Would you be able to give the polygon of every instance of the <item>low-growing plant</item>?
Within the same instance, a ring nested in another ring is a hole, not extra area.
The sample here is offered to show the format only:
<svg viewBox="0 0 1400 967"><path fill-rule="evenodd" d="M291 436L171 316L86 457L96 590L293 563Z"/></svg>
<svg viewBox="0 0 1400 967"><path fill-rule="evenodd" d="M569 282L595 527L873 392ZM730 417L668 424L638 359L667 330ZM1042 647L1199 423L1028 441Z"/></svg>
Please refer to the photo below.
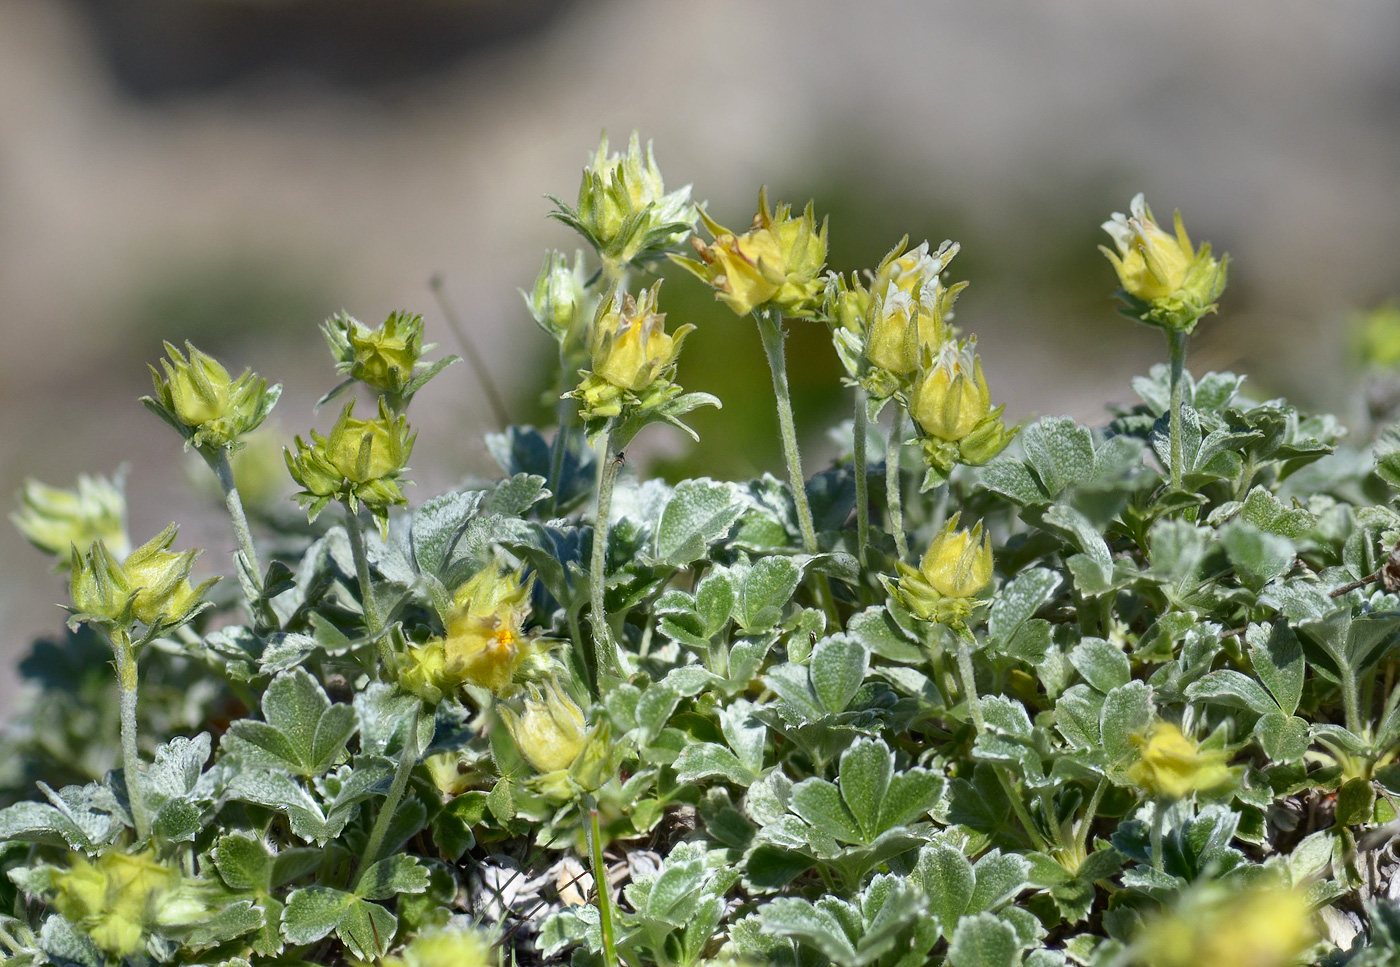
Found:
<svg viewBox="0 0 1400 967"><path fill-rule="evenodd" d="M282 452L305 516L243 496L239 480L267 479L258 431L280 393L251 372L235 377L199 349L169 347L146 403L213 471L238 542L225 579L196 583L174 525L131 549L120 479L82 478L72 492L30 483L13 520L69 580L69 631L37 644L20 668L32 685L5 738L0 843L0 948L7 964L258 965L377 963L406 967L564 962L612 967L783 964L799 967L1388 964L1400 957L1397 857L1400 730L1400 436L1379 393L1352 448L1339 420L1248 396L1242 376L1186 370L1187 338L1215 309L1226 282L1226 260L1159 226L1140 196L1105 225L1124 314L1164 331L1169 363L1132 382L1138 399L1096 429L1053 416L1015 428L995 405L974 342L953 325L955 243L896 245L874 270L841 275L826 269L826 223L763 196L746 231L726 229L663 179L635 136L620 156L599 145L573 206L556 204L594 254L549 254L525 304L559 349L558 427L513 426L486 439L503 475L409 504L412 398L454 361L423 344L422 318L401 312L374 328L341 313L324 325L346 401L331 429L296 437ZM637 282L674 264L701 278L733 312L755 317L773 384L730 406L776 406L787 474L746 481L637 479L625 455L638 431L720 401L677 384L677 359L694 326L667 325L661 281ZM829 325L853 404L833 464L808 477L788 396L783 335L789 325ZM1395 345L1400 320L1381 312L1368 325L1366 346Z"/></svg>

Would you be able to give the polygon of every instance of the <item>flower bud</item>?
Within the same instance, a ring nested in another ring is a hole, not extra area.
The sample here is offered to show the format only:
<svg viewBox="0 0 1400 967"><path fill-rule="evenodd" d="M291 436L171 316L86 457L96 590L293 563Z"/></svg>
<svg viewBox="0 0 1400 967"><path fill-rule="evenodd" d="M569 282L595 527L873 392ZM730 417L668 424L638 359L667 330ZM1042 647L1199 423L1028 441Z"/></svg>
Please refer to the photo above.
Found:
<svg viewBox="0 0 1400 967"><path fill-rule="evenodd" d="M714 239L708 246L692 238L699 260L672 258L715 289L717 298L741 316L763 306L771 306L790 316L812 317L818 311L825 286L818 276L825 264L827 248L827 223L817 228L811 203L800 218L792 218L790 206L782 204L770 212L764 190L760 192L758 212L749 231L738 236L701 212L701 218Z"/></svg>
<svg viewBox="0 0 1400 967"><path fill-rule="evenodd" d="M393 396L401 395L409 384L421 356L426 349L422 342L423 321L421 316L402 312L392 313L380 327L372 330L344 312L340 312L330 318L322 327L336 361L338 372L356 379L378 393Z"/></svg>
<svg viewBox="0 0 1400 967"><path fill-rule="evenodd" d="M548 253L531 292L523 295L531 315L539 326L562 345L577 335L583 326L586 313L585 268L582 251L575 252L573 268L569 267L566 256L561 252L553 251Z"/></svg>
<svg viewBox="0 0 1400 967"><path fill-rule="evenodd" d="M190 569L199 552L195 550L177 553L168 550L177 535L177 525L172 524L118 563L100 540L94 544L86 556L73 552L71 559L70 593L77 613L105 624L126 627L133 618L153 627L181 624L201 609L205 593L218 579L210 579L195 587L189 581Z"/></svg>
<svg viewBox="0 0 1400 967"><path fill-rule="evenodd" d="M975 339L962 344L948 343L940 348L916 381L910 403L910 412L925 435L955 443L966 437L990 414L990 396L979 359L974 353Z"/></svg>
<svg viewBox="0 0 1400 967"><path fill-rule="evenodd" d="M141 951L152 928L157 925L164 908L180 885L179 870L160 863L154 851L148 850L138 854L109 852L91 861L79 854L71 854L68 869L56 875L52 881L54 909L88 935L99 948L118 957L129 957Z"/></svg>
<svg viewBox="0 0 1400 967"><path fill-rule="evenodd" d="M1192 794L1217 792L1231 784L1236 774L1226 763L1229 756L1222 750L1201 750L1195 741L1183 735L1175 724L1157 720L1141 735L1132 739L1141 757L1129 767L1127 774L1130 781L1150 797L1169 800L1180 800Z"/></svg>
<svg viewBox="0 0 1400 967"><path fill-rule="evenodd" d="M1226 259L1214 260L1208 243L1195 250L1185 230L1179 211L1175 213L1175 235L1168 234L1156 222L1140 192L1132 199L1129 216L1116 212L1102 227L1113 238L1117 252L1099 246L1115 269L1131 314L1145 322L1189 333L1202 316L1215 311L1215 303L1225 287Z"/></svg>
<svg viewBox="0 0 1400 967"><path fill-rule="evenodd" d="M696 217L696 208L690 201L689 185L667 195L650 141L643 156L638 134L633 131L626 155L608 154L608 139L604 133L592 160L584 170L576 208L570 208L555 198L560 210L552 214L580 232L605 260L620 266L629 263L642 263L655 259L668 248L681 242L690 233Z"/></svg>
<svg viewBox="0 0 1400 967"><path fill-rule="evenodd" d="M268 387L265 380L247 369L235 380L222 365L187 342L188 359L168 341L165 346L169 358L160 360L162 371L150 366L155 394L141 401L180 432L189 447L236 449L241 445L239 438L262 424L280 395L280 386Z"/></svg>
<svg viewBox="0 0 1400 967"><path fill-rule="evenodd" d="M966 283L945 287L939 275L960 249L956 243L945 241L934 255L928 254L928 243L924 242L914 251L901 254L905 242L901 243L885 257L875 274L867 331L865 354L873 365L898 376L909 376L917 370L926 352L937 353L951 335L947 320L951 317L953 304Z"/></svg>
<svg viewBox="0 0 1400 967"><path fill-rule="evenodd" d="M400 487L400 478L416 437L409 434L406 417L393 417L381 397L378 419L358 420L353 417L354 400L347 404L336 423L325 437L311 430L311 444L297 436L293 449L284 450L284 457L291 476L303 489L298 497L313 521L331 499L345 501L353 512L362 502L380 521L381 529L386 528L388 507L406 502Z"/></svg>
<svg viewBox="0 0 1400 967"><path fill-rule="evenodd" d="M114 556L121 559L129 552L130 546L126 530L126 504L120 476L115 479L79 475L75 489L53 488L34 480L26 480L20 499L20 511L11 514L11 520L22 535L39 549L59 558L59 568L68 566L70 547L84 555L95 542L101 540Z"/></svg>
<svg viewBox="0 0 1400 967"><path fill-rule="evenodd" d="M528 696L523 703L523 709L518 712L508 706L502 706L506 724L522 755L538 773L545 774L568 770L583 753L588 742L587 724L581 709L560 687L557 681L551 679L543 692L533 683L528 686Z"/></svg>
<svg viewBox="0 0 1400 967"><path fill-rule="evenodd" d="M992 577L993 561L989 535L985 533L980 522L970 531L957 529L959 514L954 514L932 541L917 570L901 561L898 565L899 578L891 589L905 606L921 619L945 623L961 622L972 610L971 600L989 586Z"/></svg>
<svg viewBox="0 0 1400 967"><path fill-rule="evenodd" d="M685 338L696 327L687 324L668 335L664 328L665 314L657 311L660 281L650 289L642 291L636 301L628 294L623 294L621 305L613 298L604 306L594 329L591 351L591 371L586 374L575 395L583 400L586 418L618 415L624 402L643 403L658 390L669 388L676 361Z"/></svg>

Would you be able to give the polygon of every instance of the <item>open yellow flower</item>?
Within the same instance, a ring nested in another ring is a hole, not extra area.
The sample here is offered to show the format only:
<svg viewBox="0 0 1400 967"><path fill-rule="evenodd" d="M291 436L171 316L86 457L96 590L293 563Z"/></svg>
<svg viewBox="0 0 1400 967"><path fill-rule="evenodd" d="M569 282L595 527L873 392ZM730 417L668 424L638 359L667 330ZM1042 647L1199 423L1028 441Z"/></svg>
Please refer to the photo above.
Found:
<svg viewBox="0 0 1400 967"><path fill-rule="evenodd" d="M1113 239L1116 251L1099 246L1116 270L1124 295L1138 303L1129 313L1145 322L1188 333L1201 317L1215 310L1215 301L1224 289L1227 259L1214 260L1208 242L1195 250L1186 232L1179 211L1174 216L1175 235L1168 233L1158 225L1140 192L1132 200L1129 214L1116 213L1101 226Z"/></svg>
<svg viewBox="0 0 1400 967"><path fill-rule="evenodd" d="M1128 768L1128 779L1151 797L1178 801L1194 793L1211 793L1228 786L1234 779L1236 773L1227 765L1228 755L1221 750L1201 750L1195 741L1185 736L1175 724L1158 720L1133 741L1139 750L1140 758Z"/></svg>
<svg viewBox="0 0 1400 967"><path fill-rule="evenodd" d="M1231 889L1217 883L1192 892L1177 908L1148 921L1131 947L1131 963L1145 967L1285 967L1298 963L1298 959L1317 938L1309 904L1303 892L1276 884Z"/></svg>

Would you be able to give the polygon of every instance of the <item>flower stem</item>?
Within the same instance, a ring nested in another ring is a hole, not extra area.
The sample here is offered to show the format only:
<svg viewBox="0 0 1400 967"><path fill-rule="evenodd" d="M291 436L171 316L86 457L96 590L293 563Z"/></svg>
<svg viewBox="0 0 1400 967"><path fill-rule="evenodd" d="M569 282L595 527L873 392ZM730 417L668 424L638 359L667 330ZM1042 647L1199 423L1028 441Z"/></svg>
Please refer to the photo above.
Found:
<svg viewBox="0 0 1400 967"><path fill-rule="evenodd" d="M867 455L867 432L868 428L866 404L867 394L863 388L857 388L855 395L855 405L853 419L853 459L855 475L855 493L857 524L857 556L861 565L866 566L866 550L869 534L869 509Z"/></svg>
<svg viewBox="0 0 1400 967"><path fill-rule="evenodd" d="M617 967L618 961L615 945L614 931L612 919L612 905L606 866L604 860L598 811L596 805L589 809L590 830L591 862L600 920L600 926L603 942L604 964L608 967Z"/></svg>
<svg viewBox="0 0 1400 967"><path fill-rule="evenodd" d="M1186 333L1172 329L1169 333L1170 374L1170 401L1169 424L1171 464L1170 475L1172 491L1180 491L1182 486L1183 443L1181 425L1181 415L1184 367L1187 337Z"/></svg>
<svg viewBox="0 0 1400 967"><path fill-rule="evenodd" d="M123 769L132 817L138 841L147 841L150 831L150 817L144 797L144 781L139 753L137 712L138 690L137 663L129 633L123 629L112 633L110 640L115 655L120 697L121 742L123 758Z"/></svg>
<svg viewBox="0 0 1400 967"><path fill-rule="evenodd" d="M239 564L242 569L246 564L246 572L257 593L256 600L249 599L248 604L256 619L261 621L266 628L276 630L280 624L265 594L262 569L247 517L233 475L228 451L219 446L210 453L204 454L218 480L233 527L243 560Z"/></svg>
<svg viewBox="0 0 1400 967"><path fill-rule="evenodd" d="M902 407L896 406L886 448L886 496L888 512L888 525L895 542L898 560L907 561L909 551L904 526L902 510L902 476L900 463L904 437L904 411Z"/></svg>
<svg viewBox="0 0 1400 967"><path fill-rule="evenodd" d="M388 831L406 790L413 768L417 765L419 757L418 733L420 720L423 710L421 705L416 705L409 719L409 727L392 782L371 831L353 887L357 888L368 869L379 860Z"/></svg>
<svg viewBox="0 0 1400 967"><path fill-rule="evenodd" d="M359 517L346 503L347 530L357 571L357 577L360 587L364 620L368 637L378 640L379 657L384 675L391 676L395 666L395 657L388 637L381 637L384 621L374 589L368 560L364 534Z"/></svg>
<svg viewBox="0 0 1400 967"><path fill-rule="evenodd" d="M777 413L785 463L798 518L798 523L805 553L817 554L818 547L812 515L805 488L805 476L802 469L788 382L784 346L784 335L781 325L781 316L776 310L756 312L760 334L771 372L777 405ZM839 616L826 574L817 573L817 596L833 627L839 627Z"/></svg>
<svg viewBox="0 0 1400 967"><path fill-rule="evenodd" d="M985 725L976 688L975 677L969 644L976 641L965 625L958 628L958 641L957 662L965 699L968 703L969 713L976 731L979 735L984 731Z"/></svg>
<svg viewBox="0 0 1400 967"><path fill-rule="evenodd" d="M1153 809L1153 817L1150 836L1152 867L1159 872L1164 870L1164 856L1163 837L1166 803L1160 798L1155 801Z"/></svg>
<svg viewBox="0 0 1400 967"><path fill-rule="evenodd" d="M1081 860L1087 856L1087 848L1090 831L1102 798L1108 786L1108 780L1105 776L1099 781L1084 812L1083 817L1076 832L1074 845L1077 857Z"/></svg>
<svg viewBox="0 0 1400 967"><path fill-rule="evenodd" d="M592 631L592 653L586 656L588 670L595 693L600 694L604 684L620 679L615 646L607 620L605 593L607 550L613 489L622 462L613 445L611 420L595 443L597 471L593 542L590 564L590 624Z"/></svg>

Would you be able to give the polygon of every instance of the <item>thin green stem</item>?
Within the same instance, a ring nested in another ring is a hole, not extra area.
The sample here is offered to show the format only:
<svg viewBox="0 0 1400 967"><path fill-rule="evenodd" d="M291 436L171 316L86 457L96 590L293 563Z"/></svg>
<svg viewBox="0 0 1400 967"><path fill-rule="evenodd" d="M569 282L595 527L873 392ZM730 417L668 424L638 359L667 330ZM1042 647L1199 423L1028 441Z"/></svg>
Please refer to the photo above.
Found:
<svg viewBox="0 0 1400 967"><path fill-rule="evenodd" d="M904 437L904 409L897 404L886 447L886 495L888 515L888 525L895 542L896 550L899 560L906 561L909 553L902 512L902 491L901 454Z"/></svg>
<svg viewBox="0 0 1400 967"><path fill-rule="evenodd" d="M1164 871L1164 858L1163 835L1165 819L1166 803L1160 798L1155 801L1150 837L1152 866L1159 871Z"/></svg>
<svg viewBox="0 0 1400 967"><path fill-rule="evenodd" d="M248 601L249 606L256 618L262 621L266 629L277 629L280 623L265 595L262 569L247 517L234 479L228 451L219 446L210 453L205 453L206 459L218 480L240 550L246 570L257 593L256 598Z"/></svg>
<svg viewBox="0 0 1400 967"><path fill-rule="evenodd" d="M1360 704L1355 674L1347 670L1340 677L1340 685L1342 693L1346 726L1349 731L1358 736L1362 736L1365 725L1362 720L1360 709Z"/></svg>
<svg viewBox="0 0 1400 967"><path fill-rule="evenodd" d="M618 961L616 950L612 913L612 904L606 865L604 860L598 811L594 805L589 811L591 857L603 945L604 963L606 967L617 967Z"/></svg>
<svg viewBox="0 0 1400 967"><path fill-rule="evenodd" d="M857 557L863 568L866 564L866 551L869 535L869 508L867 454L867 394L863 388L857 388L855 395L855 405L853 419L853 458L855 478L855 491L857 530Z"/></svg>
<svg viewBox="0 0 1400 967"><path fill-rule="evenodd" d="M134 650L129 634L123 629L112 632L110 640L115 655L120 697L121 742L124 774L132 817L138 841L145 842L150 835L150 816L144 796L144 780L139 752L137 711L139 678Z"/></svg>
<svg viewBox="0 0 1400 967"><path fill-rule="evenodd" d="M994 765L994 770L1006 794L1013 810L1035 849L1042 852L1049 852L1051 846L1040 834L1016 787L1014 780L1008 774L1004 766L998 763Z"/></svg>
<svg viewBox="0 0 1400 967"><path fill-rule="evenodd" d="M1102 798L1108 787L1108 780L1105 776L1099 781L1084 812L1083 817L1076 832L1074 845L1077 857L1082 858L1087 856L1087 847L1090 831Z"/></svg>
<svg viewBox="0 0 1400 967"><path fill-rule="evenodd" d="M585 657L595 695L600 695L604 685L620 679L615 645L607 617L605 595L607 552L612 496L621 461L613 446L612 425L610 421L595 442L597 471L596 478L593 544L590 563L590 622L593 638L592 654Z"/></svg>
<svg viewBox="0 0 1400 967"><path fill-rule="evenodd" d="M371 635L376 635L383 629L383 620L373 586L362 525L359 516L346 504L347 531L356 568L367 632Z"/></svg>
<svg viewBox="0 0 1400 967"><path fill-rule="evenodd" d="M986 729L977 692L970 648L972 633L964 625L958 628L958 640L957 661L963 692L975 730L979 735Z"/></svg>
<svg viewBox="0 0 1400 967"><path fill-rule="evenodd" d="M551 489L550 506L551 512L557 511L562 480L563 468L568 447L568 438L575 425L576 407L571 399L560 399L557 408L557 431L551 446L551 461L549 483ZM561 387L564 382L561 378Z"/></svg>
<svg viewBox="0 0 1400 967"><path fill-rule="evenodd" d="M1187 337L1186 333L1173 329L1169 333L1170 375L1170 401L1169 424L1171 464L1170 473L1172 491L1181 491L1182 485L1183 443L1181 425L1181 413L1183 390L1183 379Z"/></svg>
<svg viewBox="0 0 1400 967"><path fill-rule="evenodd" d="M777 405L780 434L789 483L794 499L803 546L806 553L817 554L818 548L813 519L805 488L806 479L802 468L788 383L781 316L776 310L760 311L755 313L771 373ZM827 576L819 572L816 576L818 598L832 626L839 629L839 615Z"/></svg>
<svg viewBox="0 0 1400 967"><path fill-rule="evenodd" d="M423 710L421 705L416 705L408 723L409 728L390 787L372 828L353 886L357 888L369 868L380 859L385 840L395 814L404 796L413 768L417 765L420 753L418 738L420 720Z"/></svg>

